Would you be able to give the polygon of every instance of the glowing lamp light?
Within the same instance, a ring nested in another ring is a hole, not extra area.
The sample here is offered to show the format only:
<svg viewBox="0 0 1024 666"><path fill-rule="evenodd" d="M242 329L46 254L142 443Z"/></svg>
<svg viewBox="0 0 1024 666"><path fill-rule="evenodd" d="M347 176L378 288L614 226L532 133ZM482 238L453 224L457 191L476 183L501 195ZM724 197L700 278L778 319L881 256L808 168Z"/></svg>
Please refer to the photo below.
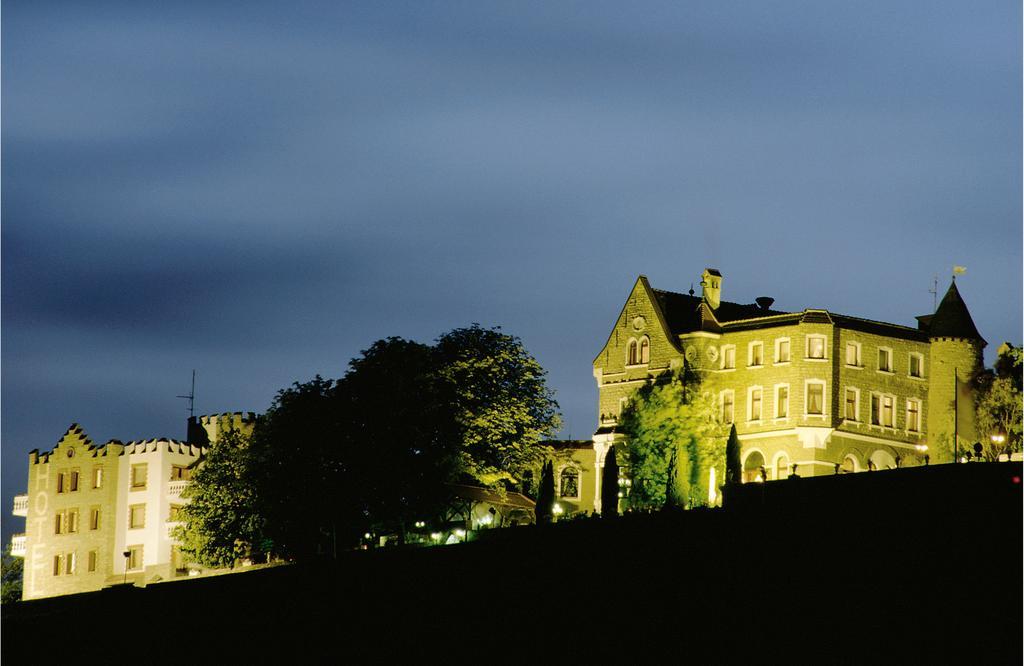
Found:
<svg viewBox="0 0 1024 666"><path fill-rule="evenodd" d="M1013 476L1012 481L1015 485L1019 485L1021 482L1021 477L1019 476Z"/></svg>
<svg viewBox="0 0 1024 666"><path fill-rule="evenodd" d="M490 525L493 520L493 516L490 514L486 514L478 520L481 525Z"/></svg>
<svg viewBox="0 0 1024 666"><path fill-rule="evenodd" d="M552 513L557 516L557 515L561 515L564 513L564 509L558 503L554 503L552 509Z"/></svg>
<svg viewBox="0 0 1024 666"><path fill-rule="evenodd" d="M425 527L425 522L423 521L416 521L414 524L416 528L421 528Z"/></svg>
<svg viewBox="0 0 1024 666"><path fill-rule="evenodd" d="M458 528L454 530L454 534L458 537L463 538L466 534L465 530L461 529L462 528Z"/></svg>
<svg viewBox="0 0 1024 666"><path fill-rule="evenodd" d="M990 436L992 442L998 444L1002 444L1006 439L1004 435L1000 434L994 434Z"/></svg>
<svg viewBox="0 0 1024 666"><path fill-rule="evenodd" d="M915 448L917 451L922 453L927 451L928 450L928 446L924 444L920 444L915 446Z"/></svg>
<svg viewBox="0 0 1024 666"><path fill-rule="evenodd" d="M363 535L365 539L370 539L372 535L368 532L367 532Z"/></svg>
<svg viewBox="0 0 1024 666"><path fill-rule="evenodd" d="M440 541L443 535L439 532L434 532L430 534L430 538L434 541Z"/></svg>

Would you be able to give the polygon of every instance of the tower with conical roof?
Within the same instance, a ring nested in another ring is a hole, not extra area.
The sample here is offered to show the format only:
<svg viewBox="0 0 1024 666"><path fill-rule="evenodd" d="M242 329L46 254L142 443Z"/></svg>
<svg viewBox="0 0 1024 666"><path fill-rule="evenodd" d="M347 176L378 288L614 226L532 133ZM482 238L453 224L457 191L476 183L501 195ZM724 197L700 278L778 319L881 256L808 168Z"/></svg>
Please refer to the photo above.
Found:
<svg viewBox="0 0 1024 666"><path fill-rule="evenodd" d="M956 402L956 379L967 383L982 366L982 351L986 343L979 333L958 289L954 279L933 315L919 317L923 328L927 328L930 344L929 398L927 408L927 429L930 454L933 462L952 462L954 457L954 406ZM962 419L956 426L957 438L962 445L971 446L978 436L973 428L973 420ZM961 392L960 402L971 399ZM960 413L964 414L965 404L959 404ZM974 410L972 401L965 409Z"/></svg>

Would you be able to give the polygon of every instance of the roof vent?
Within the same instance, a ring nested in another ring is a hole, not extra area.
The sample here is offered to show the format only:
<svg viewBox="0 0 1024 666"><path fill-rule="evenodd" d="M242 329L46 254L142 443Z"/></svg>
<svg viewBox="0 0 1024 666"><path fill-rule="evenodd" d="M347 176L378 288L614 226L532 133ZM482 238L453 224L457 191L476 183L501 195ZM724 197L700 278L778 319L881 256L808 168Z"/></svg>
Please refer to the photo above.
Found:
<svg viewBox="0 0 1024 666"><path fill-rule="evenodd" d="M755 299L758 306L763 310L769 310L774 302L773 298L765 296L762 296Z"/></svg>

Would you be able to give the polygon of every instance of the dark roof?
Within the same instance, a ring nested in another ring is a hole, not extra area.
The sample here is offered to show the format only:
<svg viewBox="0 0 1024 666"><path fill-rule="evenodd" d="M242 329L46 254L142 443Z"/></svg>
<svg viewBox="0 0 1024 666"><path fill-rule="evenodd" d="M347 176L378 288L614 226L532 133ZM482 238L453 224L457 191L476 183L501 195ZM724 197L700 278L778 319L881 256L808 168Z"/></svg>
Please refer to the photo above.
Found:
<svg viewBox="0 0 1024 666"><path fill-rule="evenodd" d="M946 337L974 339L984 341L980 335L962 298L957 288L954 279L929 323L928 332L931 337Z"/></svg>
<svg viewBox="0 0 1024 666"><path fill-rule="evenodd" d="M894 337L911 340L926 342L928 338L927 334L919 329L893 324L833 313L832 318L836 325L843 328L881 336Z"/></svg>
<svg viewBox="0 0 1024 666"><path fill-rule="evenodd" d="M452 484L450 487L454 495L460 498L474 502L485 502L496 505L533 510L535 506L535 502L521 493L513 492L500 493L490 489L472 486Z"/></svg>
<svg viewBox="0 0 1024 666"><path fill-rule="evenodd" d="M593 443L589 440L542 440L540 444L560 450L565 449L587 449L592 448Z"/></svg>
<svg viewBox="0 0 1024 666"><path fill-rule="evenodd" d="M683 294L652 288L672 335L678 335L700 330L704 330L708 326L702 326L702 321L707 318L700 306L704 300L702 297ZM787 314L785 312L762 308L756 304L741 304L722 301L717 309L712 310L714 318L720 325L733 321Z"/></svg>

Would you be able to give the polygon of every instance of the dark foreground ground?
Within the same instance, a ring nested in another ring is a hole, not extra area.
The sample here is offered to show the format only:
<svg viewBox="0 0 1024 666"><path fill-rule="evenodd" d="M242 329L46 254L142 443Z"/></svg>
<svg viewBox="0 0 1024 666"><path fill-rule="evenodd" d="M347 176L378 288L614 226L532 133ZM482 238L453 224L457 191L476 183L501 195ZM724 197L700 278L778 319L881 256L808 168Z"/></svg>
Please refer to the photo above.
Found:
<svg viewBox="0 0 1024 666"><path fill-rule="evenodd" d="M3 608L4 664L75 663L441 663L473 661L483 663L802 663L1021 664L1022 658L1022 531L1020 464L947 466L748 486L730 498L730 509L585 521L491 533L473 544L429 549L354 552L326 565L277 567L248 573L13 604Z"/></svg>

